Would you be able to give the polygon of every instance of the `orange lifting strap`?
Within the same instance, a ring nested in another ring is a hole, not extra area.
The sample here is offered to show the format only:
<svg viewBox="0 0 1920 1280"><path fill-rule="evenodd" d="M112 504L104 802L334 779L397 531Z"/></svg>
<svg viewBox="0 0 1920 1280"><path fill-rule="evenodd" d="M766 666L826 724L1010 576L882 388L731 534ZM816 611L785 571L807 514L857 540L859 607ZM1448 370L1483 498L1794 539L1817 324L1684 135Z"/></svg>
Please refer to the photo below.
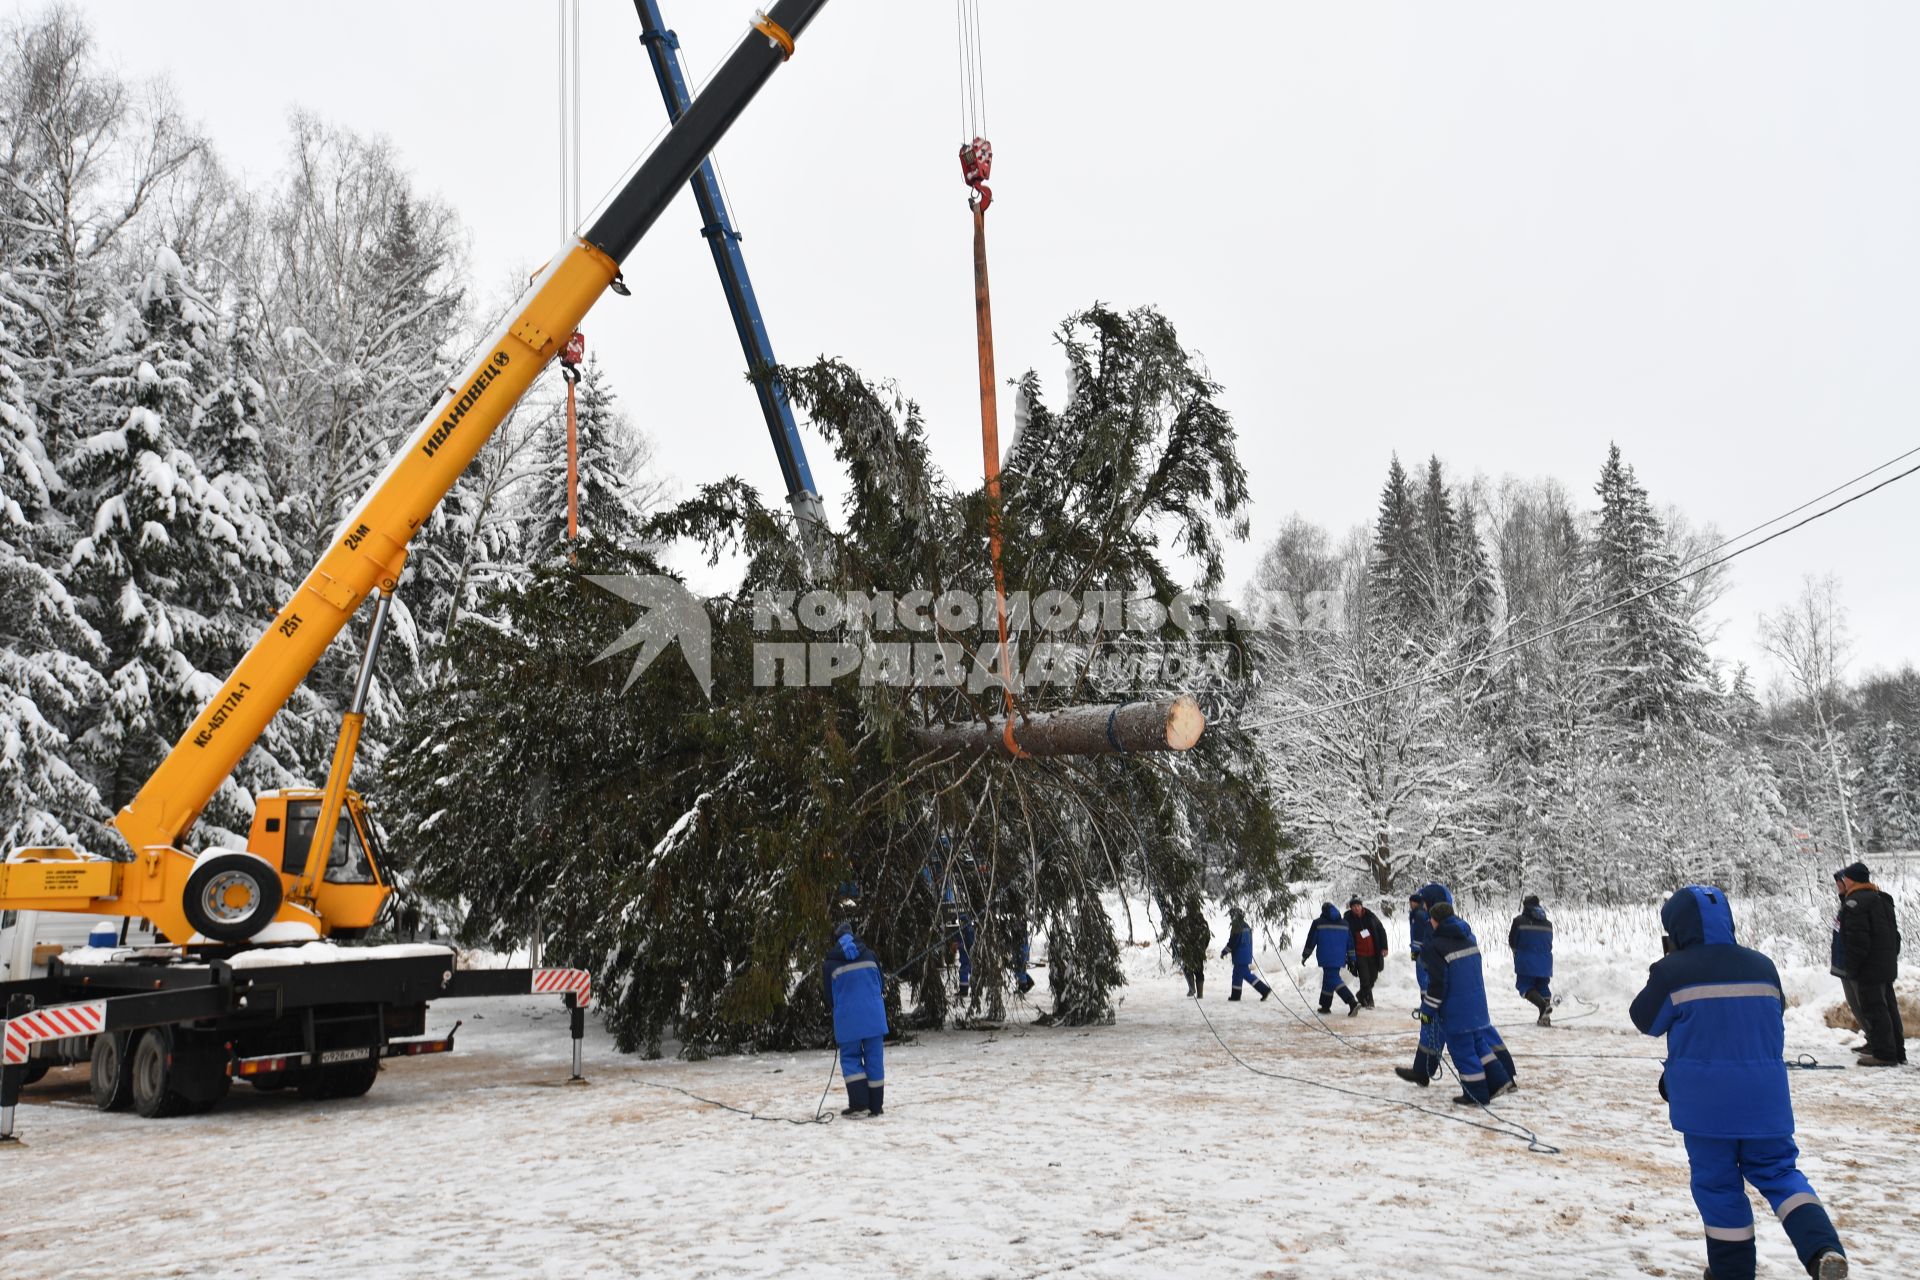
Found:
<svg viewBox="0 0 1920 1280"><path fill-rule="evenodd" d="M577 538L578 526L578 447L575 388L580 376L579 367L584 357L584 335L576 331L567 341L560 356L561 374L566 386L566 434L567 472L566 478L567 532L570 561L574 556L571 546Z"/></svg>
<svg viewBox="0 0 1920 1280"><path fill-rule="evenodd" d="M988 506L989 543L996 602L1000 663L1006 714L1002 739L1010 754L1020 759L1029 757L1014 738L1015 704L1002 559L1000 461L990 296L983 215L993 198L984 181L990 176L992 152L989 142L978 136L961 148L960 159L966 183L976 194L968 201L973 217L973 258L985 490Z"/></svg>

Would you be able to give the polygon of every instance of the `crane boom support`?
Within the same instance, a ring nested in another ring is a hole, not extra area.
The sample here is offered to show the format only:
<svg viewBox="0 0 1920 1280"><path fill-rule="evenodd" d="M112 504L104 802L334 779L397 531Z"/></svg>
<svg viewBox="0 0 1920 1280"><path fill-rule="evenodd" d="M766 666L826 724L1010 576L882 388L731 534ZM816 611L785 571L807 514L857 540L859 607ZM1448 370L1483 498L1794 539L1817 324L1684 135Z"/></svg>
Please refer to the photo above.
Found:
<svg viewBox="0 0 1920 1280"><path fill-rule="evenodd" d="M773 370L777 363L733 222L711 156L703 159L690 183L702 220L701 234L707 239L749 371ZM774 376L755 379L754 387L787 489L787 499L802 523L824 530L826 518L785 388ZM657 0L634 0L646 47L670 121L677 121L689 109L691 99L679 54L677 33L667 28ZM816 536L803 527L802 537Z"/></svg>
<svg viewBox="0 0 1920 1280"><path fill-rule="evenodd" d="M789 38L784 50L766 27L749 33L584 236L564 246L533 283L523 303L414 431L381 478L341 527L325 554L131 802L115 817L115 825L135 850L179 846L204 806L313 667L368 594L398 577L408 543L619 272L619 266L780 63L826 0L778 0L766 16L767 25Z"/></svg>

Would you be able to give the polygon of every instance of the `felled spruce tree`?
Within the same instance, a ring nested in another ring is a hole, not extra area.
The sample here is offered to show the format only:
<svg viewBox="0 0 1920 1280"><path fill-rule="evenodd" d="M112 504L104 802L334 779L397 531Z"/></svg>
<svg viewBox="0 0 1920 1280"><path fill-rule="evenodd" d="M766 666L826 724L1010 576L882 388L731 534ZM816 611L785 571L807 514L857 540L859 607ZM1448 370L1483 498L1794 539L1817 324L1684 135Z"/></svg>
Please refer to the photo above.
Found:
<svg viewBox="0 0 1920 1280"><path fill-rule="evenodd" d="M1109 1020L1122 973L1106 896L1146 888L1165 920L1181 917L1211 879L1261 914L1283 915L1297 861L1278 833L1261 764L1237 728L1218 724L1184 756L960 760L917 745L915 728L1001 715L999 688L927 687L845 678L794 683L765 659L769 642L869 644L891 638L863 616L772 634L760 593L958 591L991 598L985 495L975 486L956 488L933 466L918 406L833 359L779 373L849 475L828 565L807 566L790 520L736 479L714 484L644 524L641 545L694 544L712 557L737 552L744 567L735 591L704 603L711 628L711 691L672 647L629 682L633 653L605 652L635 619L635 606L593 579L657 571L645 554L588 541L573 566L552 562L455 632L444 687L423 700L389 766L388 794L409 806L389 819L422 887L464 902L467 935L499 947L522 938L536 913L548 921L550 949L595 969L620 1044L657 1053L669 1037L689 1052L822 1042L818 965L833 918L850 915L928 1022L949 1015L953 932L972 927L974 979L964 1013L997 1011L1010 1000L1023 944L1046 945L1054 1017L1073 1024ZM1093 308L1061 326L1073 387L1061 410L1048 409L1034 374L1019 381L1029 411L1005 462L1005 566L1009 593L1113 591L1161 598L1219 583L1223 537L1248 497L1231 426L1213 383L1158 312ZM1115 699L1080 678L1023 692L1024 710ZM970 651L993 647L990 616L946 638ZM1135 638L1185 638L1169 620Z"/></svg>

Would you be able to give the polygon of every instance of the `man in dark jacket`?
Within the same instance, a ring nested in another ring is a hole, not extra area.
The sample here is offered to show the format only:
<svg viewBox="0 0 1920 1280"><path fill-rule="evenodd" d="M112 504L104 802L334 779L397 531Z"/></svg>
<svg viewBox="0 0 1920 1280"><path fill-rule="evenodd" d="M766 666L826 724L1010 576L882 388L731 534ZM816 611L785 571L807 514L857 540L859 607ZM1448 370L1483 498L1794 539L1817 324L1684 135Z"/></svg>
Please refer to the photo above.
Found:
<svg viewBox="0 0 1920 1280"><path fill-rule="evenodd" d="M883 1113L884 1082L883 1043L887 1030L883 978L876 955L857 939L849 922L843 921L834 925L835 941L822 965L827 1008L831 1016L849 1102L842 1115L853 1117L864 1113L877 1117Z"/></svg>
<svg viewBox="0 0 1920 1280"><path fill-rule="evenodd" d="M1188 987L1187 996L1194 999L1203 998L1205 954L1210 947L1211 934L1196 896L1186 903L1185 911L1173 927L1173 938L1175 957L1181 966Z"/></svg>
<svg viewBox="0 0 1920 1280"><path fill-rule="evenodd" d="M1320 916L1313 922L1308 931L1301 959L1303 965L1311 955L1323 973L1318 1010L1323 1014L1330 1013L1333 998L1336 994L1347 1007L1349 1016L1357 1015L1361 1004L1341 980L1342 967L1353 964L1352 935L1333 902L1322 903Z"/></svg>
<svg viewBox="0 0 1920 1280"><path fill-rule="evenodd" d="M1825 1209L1799 1170L1784 1047L1784 1000L1776 967L1766 955L1737 945L1730 908L1722 890L1695 886L1677 891L1660 910L1670 952L1651 967L1647 985L1631 1004L1630 1016L1642 1033L1667 1037L1668 1056L1660 1088L1669 1105L1671 1127L1682 1134L1690 1165L1692 1193L1704 1223L1710 1276L1715 1280L1752 1280L1756 1266L1753 1218L1743 1179L1762 1193L1774 1210L1810 1277L1832 1280L1848 1275L1844 1252Z"/></svg>
<svg viewBox="0 0 1920 1280"><path fill-rule="evenodd" d="M1846 977L1856 985L1860 1019L1868 1044L1858 1063L1863 1066L1893 1066L1906 1062L1904 1029L1894 990L1901 941L1892 898L1872 884L1870 872L1864 863L1856 862L1841 871L1839 882L1842 898L1840 938L1845 957Z"/></svg>
<svg viewBox="0 0 1920 1280"><path fill-rule="evenodd" d="M1383 968L1388 951L1387 934L1378 917L1368 909L1360 898L1354 897L1349 901L1346 922L1350 933L1355 972L1358 982L1357 998L1361 1006L1370 1009L1374 1007L1372 992L1375 982Z"/></svg>
<svg viewBox="0 0 1920 1280"><path fill-rule="evenodd" d="M1831 929L1830 973L1841 980L1844 1000L1855 1020L1857 1026L1864 1030L1866 1023L1859 1000L1858 987L1847 973L1845 947L1842 928L1846 894L1843 885L1846 877L1844 869L1833 872L1837 898ZM1864 1055L1867 1051L1864 1045L1860 1051Z"/></svg>
<svg viewBox="0 0 1920 1280"><path fill-rule="evenodd" d="M1236 907L1230 910L1230 934L1227 946L1221 953L1223 957L1231 955L1233 962L1232 985L1228 1001L1240 1001L1243 982L1250 984L1260 995L1262 1002L1272 994L1270 986L1253 974L1251 966L1253 953L1251 929L1241 909Z"/></svg>
<svg viewBox="0 0 1920 1280"><path fill-rule="evenodd" d="M1421 955L1428 979L1416 1017L1431 1027L1438 1043L1444 1044L1464 1091L1453 1100L1460 1105L1486 1104L1515 1086L1516 1070L1511 1056L1489 1019L1479 945L1468 923L1456 914L1449 889L1437 882L1424 887L1420 893L1433 922L1433 932ZM1415 1071L1396 1067L1397 1076L1423 1086L1437 1070L1439 1057L1437 1048L1423 1075L1418 1054Z"/></svg>
<svg viewBox="0 0 1920 1280"><path fill-rule="evenodd" d="M1510 927L1508 940L1516 977L1516 989L1538 1010L1537 1025L1550 1027L1552 1002L1550 983L1552 968L1553 928L1536 895L1528 895L1524 900L1522 912L1515 917Z"/></svg>

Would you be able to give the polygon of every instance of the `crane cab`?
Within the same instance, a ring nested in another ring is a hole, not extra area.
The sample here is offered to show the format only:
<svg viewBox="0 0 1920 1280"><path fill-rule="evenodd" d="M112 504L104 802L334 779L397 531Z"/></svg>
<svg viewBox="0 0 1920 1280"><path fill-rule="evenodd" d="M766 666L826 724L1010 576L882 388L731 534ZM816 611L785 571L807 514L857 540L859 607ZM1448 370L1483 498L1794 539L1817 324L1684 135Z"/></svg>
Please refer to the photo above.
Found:
<svg viewBox="0 0 1920 1280"><path fill-rule="evenodd" d="M314 896L314 906L332 938L360 937L373 924L391 890L381 865L383 857L376 829L360 795L349 789ZM279 870L283 888L290 892L303 871L321 811L324 794L319 788L291 788L259 794L246 849Z"/></svg>

